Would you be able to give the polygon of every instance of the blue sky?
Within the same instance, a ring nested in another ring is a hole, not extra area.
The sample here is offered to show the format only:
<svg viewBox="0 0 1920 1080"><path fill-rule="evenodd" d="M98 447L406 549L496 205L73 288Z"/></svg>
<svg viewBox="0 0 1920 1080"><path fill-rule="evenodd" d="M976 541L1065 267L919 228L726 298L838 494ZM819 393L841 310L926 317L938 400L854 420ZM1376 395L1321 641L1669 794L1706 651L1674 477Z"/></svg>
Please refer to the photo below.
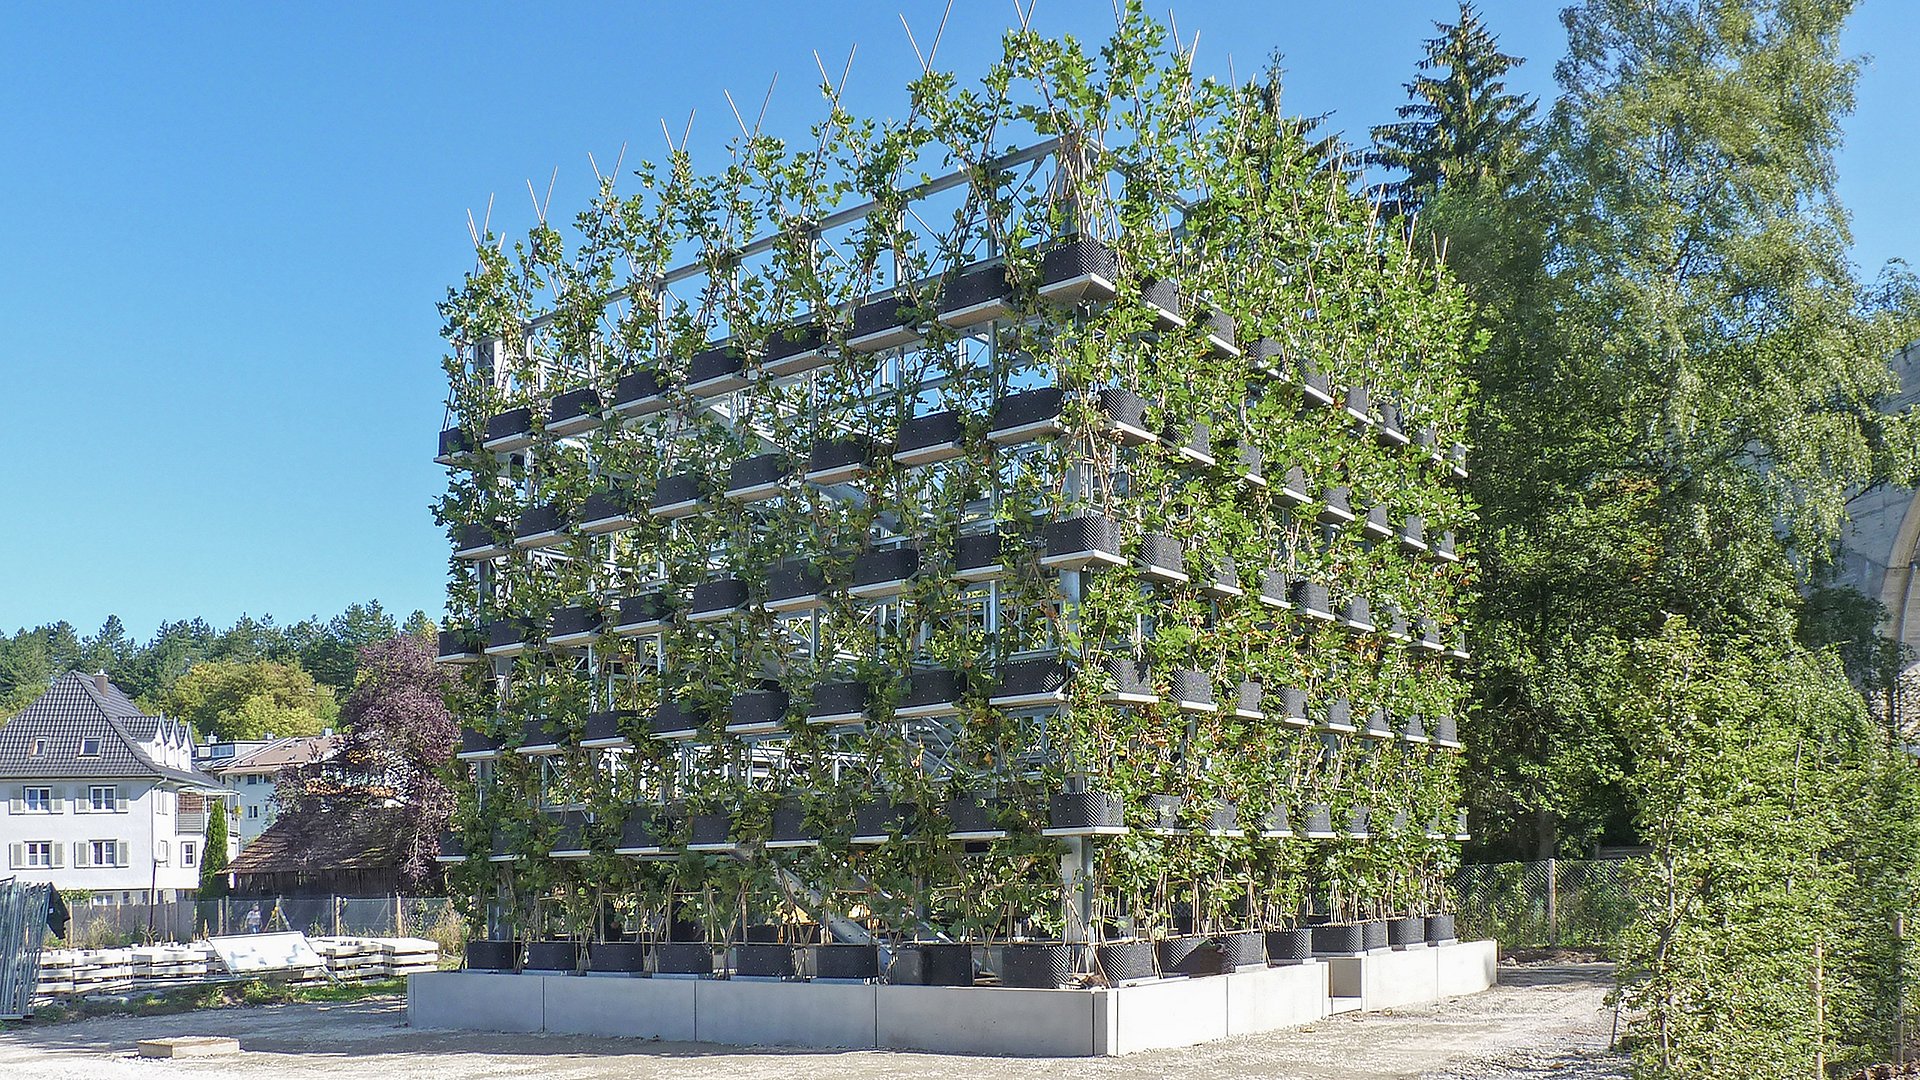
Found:
<svg viewBox="0 0 1920 1080"><path fill-rule="evenodd" d="M857 112L897 114L916 64L898 16L903 13L925 46L941 16L940 1L662 5L13 5L0 35L0 305L0 411L8 435L0 485L0 630L64 619L89 630L115 612L141 637L166 618L271 613L286 622L374 597L396 610L440 611L447 548L427 509L445 482L430 456L443 411L436 302L471 262L464 215L495 198L494 227L517 234L533 221L525 181L544 189L555 165L554 213L568 218L593 187L587 158L659 156L663 116L678 134L692 109L695 153L714 164L734 124L721 91L754 108L778 72L766 130L798 138L820 113L813 49L836 71L857 42L848 99ZM1289 110L1323 114L1351 136L1390 117L1434 18L1451 17L1454 0L1377 0L1367 5L1189 0L1174 8L1183 35L1199 32L1202 69L1247 74L1275 47L1286 53ZM1872 53L1840 170L1863 267L1920 251L1920 224L1910 212L1912 147L1920 143L1920 5L1869 0L1846 35L1849 51ZM1553 2L1489 0L1481 5L1509 51L1531 58L1516 83L1545 97L1564 42ZM1013 14L1013 5L963 0L939 50L941 66L977 75ZM1043 0L1035 27L1098 40L1112 20L1106 0Z"/></svg>

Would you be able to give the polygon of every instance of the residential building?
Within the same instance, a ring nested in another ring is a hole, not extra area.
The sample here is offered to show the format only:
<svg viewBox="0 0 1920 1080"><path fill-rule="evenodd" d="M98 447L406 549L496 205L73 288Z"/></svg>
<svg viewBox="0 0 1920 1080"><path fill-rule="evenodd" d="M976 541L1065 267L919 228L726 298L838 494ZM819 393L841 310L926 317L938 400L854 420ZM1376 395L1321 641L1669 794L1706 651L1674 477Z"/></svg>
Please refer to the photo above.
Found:
<svg viewBox="0 0 1920 1080"><path fill-rule="evenodd" d="M86 890L100 904L175 900L196 890L207 821L202 795L218 790L218 782L193 767L193 741L185 723L147 714L103 675L69 673L57 678L46 693L0 729L0 790L5 792L4 816L0 816L0 845L6 849L8 872L26 881L51 883L63 890Z"/></svg>
<svg viewBox="0 0 1920 1080"><path fill-rule="evenodd" d="M329 731L320 736L287 737L239 744L210 744L199 752L202 768L220 781L229 794L229 834L236 844L236 850L244 849L272 825L277 809L277 779L283 771L330 760L339 750L340 737ZM219 753L231 745L237 752Z"/></svg>

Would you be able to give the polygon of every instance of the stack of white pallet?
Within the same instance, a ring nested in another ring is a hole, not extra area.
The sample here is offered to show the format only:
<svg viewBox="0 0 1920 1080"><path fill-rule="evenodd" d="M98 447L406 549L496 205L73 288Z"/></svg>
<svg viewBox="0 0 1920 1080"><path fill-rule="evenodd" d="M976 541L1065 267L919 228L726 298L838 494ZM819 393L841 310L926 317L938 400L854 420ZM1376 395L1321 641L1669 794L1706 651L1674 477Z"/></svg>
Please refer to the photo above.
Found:
<svg viewBox="0 0 1920 1080"><path fill-rule="evenodd" d="M50 949L42 952L37 988L37 995L41 997L53 997L70 996L73 992L74 950Z"/></svg>
<svg viewBox="0 0 1920 1080"><path fill-rule="evenodd" d="M439 966L439 947L437 942L429 939L399 937L372 939L387 962L387 977L398 977L437 970Z"/></svg>
<svg viewBox="0 0 1920 1080"><path fill-rule="evenodd" d="M341 982L388 978L438 969L438 945L431 940L414 938L344 938L323 937L309 939L315 950L326 960L328 973Z"/></svg>
<svg viewBox="0 0 1920 1080"><path fill-rule="evenodd" d="M51 998L163 988L231 978L217 954L207 944L176 944L100 950L47 949L42 952L37 996ZM438 945L430 939L402 938L319 937L308 939L323 965L273 972L271 976L298 984L337 981L352 982L389 978L438 970Z"/></svg>
<svg viewBox="0 0 1920 1080"><path fill-rule="evenodd" d="M50 950L43 952L42 965L45 971L49 957L59 957L66 962L62 965L67 976L64 981L69 988L66 993L75 995L121 992L131 989L133 977L130 949L101 949L97 950Z"/></svg>
<svg viewBox="0 0 1920 1080"><path fill-rule="evenodd" d="M137 985L144 987L155 987L200 980L209 974L224 970L213 950L209 946L188 944L136 947L129 950L132 975Z"/></svg>

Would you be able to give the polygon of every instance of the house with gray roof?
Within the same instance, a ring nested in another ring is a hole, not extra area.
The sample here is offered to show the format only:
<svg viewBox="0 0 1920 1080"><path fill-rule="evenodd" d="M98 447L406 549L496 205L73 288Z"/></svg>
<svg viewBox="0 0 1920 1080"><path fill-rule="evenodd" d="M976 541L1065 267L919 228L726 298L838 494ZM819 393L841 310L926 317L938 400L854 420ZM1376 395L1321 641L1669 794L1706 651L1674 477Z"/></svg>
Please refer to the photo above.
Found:
<svg viewBox="0 0 1920 1080"><path fill-rule="evenodd" d="M49 882L63 890L87 890L98 904L178 900L197 890L206 826L205 797L221 792L221 783L193 767L193 738L185 723L147 714L103 675L68 673L57 678L47 692L0 729L0 847L6 851L8 874L30 882Z"/></svg>

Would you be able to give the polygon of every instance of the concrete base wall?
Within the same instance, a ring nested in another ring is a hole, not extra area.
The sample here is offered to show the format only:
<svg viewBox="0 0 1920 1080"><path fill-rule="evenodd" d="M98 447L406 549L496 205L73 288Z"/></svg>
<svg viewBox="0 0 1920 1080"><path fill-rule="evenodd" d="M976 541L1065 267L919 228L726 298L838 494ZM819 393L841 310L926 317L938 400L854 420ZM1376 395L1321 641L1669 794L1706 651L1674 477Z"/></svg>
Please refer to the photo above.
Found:
<svg viewBox="0 0 1920 1080"><path fill-rule="evenodd" d="M1247 971L1216 977L1166 980L1114 989L1038 990L989 987L943 987L446 972L410 976L407 1017L412 1027L579 1034L732 1044L836 1048L886 1048L958 1053L1053 1057L1110 1056L1299 1026L1331 1015L1336 997L1368 1009L1394 1008L1487 989L1497 980L1497 943L1482 941Z"/></svg>

